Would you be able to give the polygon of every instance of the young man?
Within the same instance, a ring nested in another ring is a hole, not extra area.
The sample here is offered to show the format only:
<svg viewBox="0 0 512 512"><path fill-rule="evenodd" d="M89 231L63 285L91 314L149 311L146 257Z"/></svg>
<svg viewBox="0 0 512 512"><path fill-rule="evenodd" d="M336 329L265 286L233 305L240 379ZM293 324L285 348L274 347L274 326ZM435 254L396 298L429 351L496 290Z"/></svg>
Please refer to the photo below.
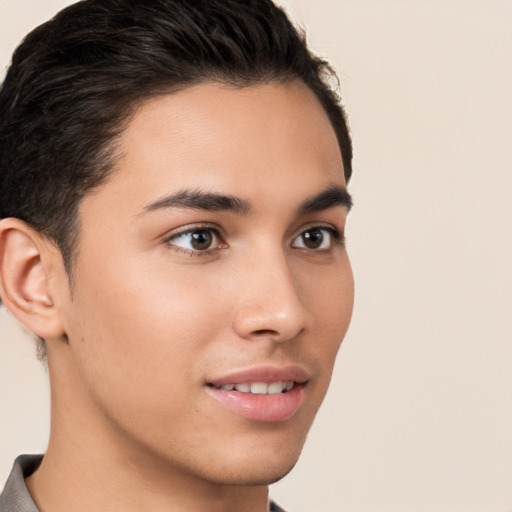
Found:
<svg viewBox="0 0 512 512"><path fill-rule="evenodd" d="M40 352L47 360L51 385L51 434L46 455L18 458L0 499L0 511L122 511L261 512L280 509L268 500L268 485L286 475L296 463L308 431L328 387L335 356L349 324L353 300L353 279L344 243L344 225L351 201L345 186L351 174L351 144L343 112L327 82L332 73L324 61L312 56L284 13L268 0L83 0L30 33L15 54L0 94L0 292L6 308L40 339Z"/></svg>

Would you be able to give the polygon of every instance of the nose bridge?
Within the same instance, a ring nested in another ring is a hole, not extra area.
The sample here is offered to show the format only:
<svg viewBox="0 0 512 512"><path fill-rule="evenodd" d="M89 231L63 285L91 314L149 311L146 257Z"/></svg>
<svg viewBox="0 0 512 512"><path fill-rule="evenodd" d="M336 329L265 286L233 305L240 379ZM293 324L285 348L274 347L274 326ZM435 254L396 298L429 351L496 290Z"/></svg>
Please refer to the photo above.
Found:
<svg viewBox="0 0 512 512"><path fill-rule="evenodd" d="M304 327L305 313L297 284L283 248L275 246L271 248L267 247L246 260L243 271L242 287L235 317L235 329L243 338L252 337L267 336L278 341L284 341L294 338Z"/></svg>

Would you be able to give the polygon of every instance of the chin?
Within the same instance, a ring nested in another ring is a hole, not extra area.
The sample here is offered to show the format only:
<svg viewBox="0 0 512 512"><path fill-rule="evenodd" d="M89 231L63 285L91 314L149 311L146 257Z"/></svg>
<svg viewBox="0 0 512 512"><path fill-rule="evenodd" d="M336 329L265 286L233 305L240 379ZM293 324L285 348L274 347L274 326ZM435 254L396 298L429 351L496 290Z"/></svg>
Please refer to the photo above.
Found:
<svg viewBox="0 0 512 512"><path fill-rule="evenodd" d="M215 475L210 475L210 480L216 483L224 485L245 486L265 486L270 485L280 480L288 474L297 463L301 450L302 446L298 449L291 447L276 451L270 455L266 455L263 459L261 452L256 457L252 456L244 460L232 460L228 467L217 468Z"/></svg>
<svg viewBox="0 0 512 512"><path fill-rule="evenodd" d="M286 476L294 467L298 459L297 457L292 463L284 464L274 464L270 463L268 467L250 468L243 469L234 473L230 471L226 472L220 472L211 479L214 483L231 486L267 486L277 482Z"/></svg>

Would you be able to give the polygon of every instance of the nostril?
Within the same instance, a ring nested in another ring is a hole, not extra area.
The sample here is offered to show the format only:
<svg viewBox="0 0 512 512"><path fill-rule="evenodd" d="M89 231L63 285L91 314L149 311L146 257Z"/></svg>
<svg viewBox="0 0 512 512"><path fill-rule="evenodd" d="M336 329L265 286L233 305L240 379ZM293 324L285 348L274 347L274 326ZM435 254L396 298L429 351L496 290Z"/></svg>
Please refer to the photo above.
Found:
<svg viewBox="0 0 512 512"><path fill-rule="evenodd" d="M254 334L257 335L275 336L278 335L278 332L274 330L266 329L261 329L263 330L258 330L254 331Z"/></svg>

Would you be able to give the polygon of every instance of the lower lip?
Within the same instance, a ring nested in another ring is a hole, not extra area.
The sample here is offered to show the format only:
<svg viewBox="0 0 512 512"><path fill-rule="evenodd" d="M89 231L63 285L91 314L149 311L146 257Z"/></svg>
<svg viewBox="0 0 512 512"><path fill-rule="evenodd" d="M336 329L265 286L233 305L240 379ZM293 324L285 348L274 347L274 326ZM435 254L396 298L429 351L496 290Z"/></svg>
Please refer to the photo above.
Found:
<svg viewBox="0 0 512 512"><path fill-rule="evenodd" d="M211 387L206 388L210 395L227 408L239 415L252 420L263 422L278 422L287 420L296 414L302 403L304 396L304 386L300 384L296 384L293 388L285 393L275 394L256 394L239 392L235 390L231 391L226 391Z"/></svg>

